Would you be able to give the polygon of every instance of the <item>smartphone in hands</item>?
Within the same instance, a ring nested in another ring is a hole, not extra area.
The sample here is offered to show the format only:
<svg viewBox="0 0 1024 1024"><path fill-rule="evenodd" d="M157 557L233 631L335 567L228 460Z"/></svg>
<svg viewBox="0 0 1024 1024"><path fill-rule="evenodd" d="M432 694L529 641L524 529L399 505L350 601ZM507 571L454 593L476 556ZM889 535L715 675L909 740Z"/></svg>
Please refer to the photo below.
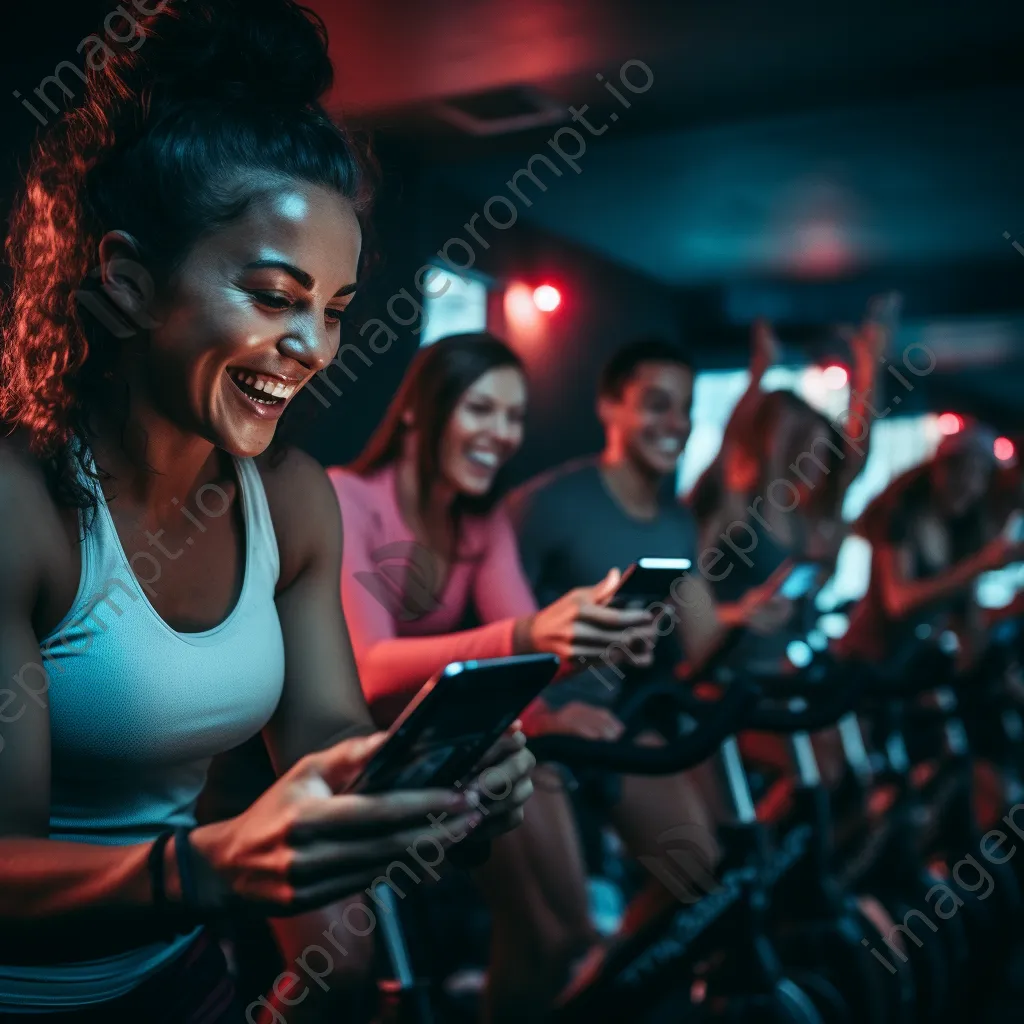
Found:
<svg viewBox="0 0 1024 1024"><path fill-rule="evenodd" d="M685 572L691 568L691 560L684 558L667 558L645 557L632 564L623 572L618 588L608 603L610 607L622 609L629 608L644 608L655 602L663 601L669 597L673 583Z"/></svg>
<svg viewBox="0 0 1024 1024"><path fill-rule="evenodd" d="M560 660L553 654L533 654L502 658L451 663L429 680L390 728L386 740L350 787L347 792L376 793L398 789L450 788L467 780L480 760L529 704L553 680Z"/></svg>

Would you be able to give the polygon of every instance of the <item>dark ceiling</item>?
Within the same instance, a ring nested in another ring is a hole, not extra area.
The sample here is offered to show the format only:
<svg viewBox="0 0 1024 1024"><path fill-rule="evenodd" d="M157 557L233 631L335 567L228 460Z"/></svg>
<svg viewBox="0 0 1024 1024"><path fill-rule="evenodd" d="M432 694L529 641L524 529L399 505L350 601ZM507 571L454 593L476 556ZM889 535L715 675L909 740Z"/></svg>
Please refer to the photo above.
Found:
<svg viewBox="0 0 1024 1024"><path fill-rule="evenodd" d="M366 112L398 114L440 99L518 83L534 83L565 104L591 102L603 93L593 74L614 72L625 60L640 59L654 67L659 85L636 121L664 128L797 109L971 85L1020 81L1019 59L1024 20L1020 7L991 2L908 2L823 4L806 0L723 0L701 3L655 0L401 0L381 4L312 0L331 30L337 77L334 104L349 115Z"/></svg>
<svg viewBox="0 0 1024 1024"><path fill-rule="evenodd" d="M1024 239L1024 197L1018 183L1024 163L1024 6L990 2L811 3L806 0L706 0L389 0L385 3L308 0L327 21L338 80L329 106L368 126L443 183L479 201L504 190L508 176L546 146L559 125L482 136L465 132L438 113L445 100L527 85L561 113L588 105L590 123L600 126L613 111L621 115L600 138L588 138L579 174L564 173L521 216L672 286L748 288L766 282L840 282L864 274L880 280L926 274L938 296L956 296L960 311L1017 309L1024 264L1011 239ZM11 40L0 75L7 87L5 172L12 181L36 125L10 93L29 90L95 26L102 0L52 0L41 13L18 6L4 17ZM595 76L614 82L624 61L643 61L654 73L653 85L624 110Z"/></svg>
<svg viewBox="0 0 1024 1024"><path fill-rule="evenodd" d="M588 121L609 130L588 141L578 174L546 175L551 188L520 213L529 220L671 285L698 285L755 278L833 279L874 270L990 264L1005 267L1014 253L1002 233L1024 234L1024 201L1019 183L1024 161L1024 64L1024 7L991 3L822 4L785 0L768 5L749 0L705 4L555 0L404 2L363 7L321 0L317 5L331 27L339 76L333 104L406 143L433 168L437 179L481 201L507 190L504 182L536 152L545 152L558 124L494 136L469 135L438 115L439 100L527 84L561 108L591 106ZM653 72L653 85L624 109L594 76L615 82L622 63L642 60Z"/></svg>
<svg viewBox="0 0 1024 1024"><path fill-rule="evenodd" d="M923 267L1004 278L1024 262L1002 233L1024 239L1024 198L1018 183L1024 163L1024 5L991 2L820 3L807 0L708 0L389 0L385 3L307 0L328 22L337 81L329 106L399 144L443 182L481 201L505 189L504 182L535 152L544 151L558 125L488 136L469 135L437 113L441 102L508 87L529 86L561 113L588 105L591 124L600 125L612 111L621 115L579 160L580 174L565 173L521 215L546 228L672 285L697 285L765 279L831 280L861 273ZM4 17L11 39L0 75L7 84L7 173L23 158L36 123L9 93L31 88L95 26L102 0L50 0L45 17L19 6ZM654 73L653 85L625 111L594 76L613 81L626 60L643 61Z"/></svg>
<svg viewBox="0 0 1024 1024"><path fill-rule="evenodd" d="M522 214L671 285L695 285L747 276L778 275L825 280L877 266L940 266L960 260L991 260L1016 256L1002 232L1022 225L1021 171L1024 166L1024 135L1011 130L1024 106L1024 89L986 90L882 102L717 125L617 136L593 140L574 175L560 160L562 178L541 171L551 188ZM443 164L437 173L479 200L508 189L503 185L524 162L518 153ZM563 148L574 153L575 139L565 138Z"/></svg>

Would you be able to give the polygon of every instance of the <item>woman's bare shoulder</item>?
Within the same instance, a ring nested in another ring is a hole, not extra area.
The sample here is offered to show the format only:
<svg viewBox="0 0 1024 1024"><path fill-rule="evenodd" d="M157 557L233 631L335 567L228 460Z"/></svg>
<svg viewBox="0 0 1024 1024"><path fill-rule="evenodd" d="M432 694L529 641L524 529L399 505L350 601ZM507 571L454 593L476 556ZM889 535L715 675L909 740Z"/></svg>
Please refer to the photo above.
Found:
<svg viewBox="0 0 1024 1024"><path fill-rule="evenodd" d="M273 512L277 507L285 517L322 513L325 507L334 515L337 511L337 502L333 488L325 470L317 460L297 447L289 447L272 455L265 453L257 458L256 462Z"/></svg>
<svg viewBox="0 0 1024 1024"><path fill-rule="evenodd" d="M256 459L270 510L281 559L281 581L291 580L311 560L327 557L340 550L341 536L341 519L335 491L324 469L317 460L300 449L291 447L272 454L265 453Z"/></svg>
<svg viewBox="0 0 1024 1024"><path fill-rule="evenodd" d="M0 517L14 516L28 520L37 515L57 515L56 504L48 488L42 466L29 450L28 446L19 436L0 437Z"/></svg>
<svg viewBox="0 0 1024 1024"><path fill-rule="evenodd" d="M10 572L16 565L23 570L40 569L46 562L46 555L66 546L57 505L48 488L42 466L20 439L12 436L0 438L0 564Z"/></svg>

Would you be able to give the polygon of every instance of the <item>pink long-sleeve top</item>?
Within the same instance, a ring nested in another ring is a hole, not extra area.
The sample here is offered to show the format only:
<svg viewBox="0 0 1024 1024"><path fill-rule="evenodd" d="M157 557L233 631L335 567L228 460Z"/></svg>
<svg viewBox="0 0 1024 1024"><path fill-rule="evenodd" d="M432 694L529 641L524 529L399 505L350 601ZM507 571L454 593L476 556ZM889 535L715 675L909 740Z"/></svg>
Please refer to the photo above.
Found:
<svg viewBox="0 0 1024 1024"><path fill-rule="evenodd" d="M499 509L484 516L463 516L457 554L445 579L438 579L437 560L419 544L400 514L393 465L368 476L359 476L337 466L327 470L339 502L344 530L341 595L364 695L379 717L391 718L431 675L450 662L512 655L514 621L537 611L535 600L521 568L515 536L505 512ZM459 630L471 602L481 626ZM383 701L390 710L383 715L376 711Z"/></svg>

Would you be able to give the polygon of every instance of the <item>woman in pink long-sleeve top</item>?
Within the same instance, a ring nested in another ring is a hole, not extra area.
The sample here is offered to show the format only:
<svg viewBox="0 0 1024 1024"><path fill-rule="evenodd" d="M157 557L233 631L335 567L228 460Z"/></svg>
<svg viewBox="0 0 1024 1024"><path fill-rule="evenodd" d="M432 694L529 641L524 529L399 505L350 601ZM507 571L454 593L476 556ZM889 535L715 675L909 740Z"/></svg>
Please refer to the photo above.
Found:
<svg viewBox="0 0 1024 1024"><path fill-rule="evenodd" d="M328 470L341 507L343 528L342 599L363 690L379 722L390 722L429 677L449 662L540 651L554 653L577 667L631 637L638 651L650 651L655 633L647 612L613 610L604 605L619 581L617 569L595 586L576 589L539 611L520 565L515 538L504 511L495 507L500 471L522 443L527 389L521 361L504 343L487 334L447 337L418 353L376 434L353 466ZM534 777L545 779L531 800L518 842L499 841L478 877L493 914L488 1017L492 1022L539 1018L562 982L571 959L595 941L588 914L584 872L569 804L554 772L541 768ZM555 712L538 700L524 717L527 735L556 731L612 740L622 728L607 710L573 702ZM471 610L482 625L460 630Z"/></svg>
<svg viewBox="0 0 1024 1024"><path fill-rule="evenodd" d="M343 513L344 537L342 592L345 607L353 609L349 627L365 696L372 705L404 703L434 671L450 661L511 655L519 649L515 635L518 622L533 616L538 609L520 567L515 538L504 511L497 510L486 516L464 515L459 524L459 549L445 574L443 561L419 541L404 517L399 499L401 468L392 463L365 477L341 468L328 471ZM472 604L484 626L460 631L466 608Z"/></svg>

